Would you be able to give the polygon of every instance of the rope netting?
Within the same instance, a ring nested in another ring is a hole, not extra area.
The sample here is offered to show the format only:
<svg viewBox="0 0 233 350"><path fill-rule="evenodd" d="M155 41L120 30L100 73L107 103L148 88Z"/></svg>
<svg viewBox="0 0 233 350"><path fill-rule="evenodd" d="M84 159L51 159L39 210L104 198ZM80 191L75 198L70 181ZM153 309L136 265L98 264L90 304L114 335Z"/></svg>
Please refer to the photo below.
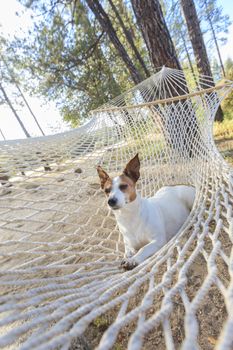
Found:
<svg viewBox="0 0 233 350"><path fill-rule="evenodd" d="M213 121L220 102L231 91L233 84L229 81L214 87L210 78L203 76L194 82L181 71L164 67L150 78L102 107L90 113L90 120L80 128L53 136L0 143L0 348L29 350L34 349L131 349L214 349L229 350L233 348L233 222L232 205L233 201L232 172L215 147L212 134ZM141 175L138 185L138 190L142 196L151 197L162 185L191 184L197 188L194 206L188 219L176 236L154 255L131 271L124 271L119 266L124 253L123 240L111 211L107 207L105 195L101 190L96 168L99 163L111 176L121 174L125 165L138 151L141 162Z"/></svg>

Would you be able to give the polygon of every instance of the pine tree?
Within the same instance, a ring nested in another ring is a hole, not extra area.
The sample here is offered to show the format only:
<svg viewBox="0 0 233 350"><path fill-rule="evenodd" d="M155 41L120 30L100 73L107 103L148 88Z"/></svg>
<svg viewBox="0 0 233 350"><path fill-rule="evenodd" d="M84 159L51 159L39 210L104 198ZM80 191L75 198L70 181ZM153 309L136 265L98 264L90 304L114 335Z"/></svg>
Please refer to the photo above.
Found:
<svg viewBox="0 0 233 350"><path fill-rule="evenodd" d="M212 84L214 87L214 82L213 80L209 62L206 49L201 30L195 6L193 0L181 0L181 4L186 22L190 38L193 48L197 66L198 70L200 74L208 76L212 78ZM215 120L223 121L223 114L220 106L217 112Z"/></svg>
<svg viewBox="0 0 233 350"><path fill-rule="evenodd" d="M143 79L136 67L132 61L124 47L120 41L114 28L106 12L99 1L97 0L86 0L87 3L89 7L92 11L102 27L109 37L109 38L117 51L119 55L125 63L126 66L129 71L134 82L136 84L140 83Z"/></svg>
<svg viewBox="0 0 233 350"><path fill-rule="evenodd" d="M226 44L227 39L225 35L228 33L228 29L232 22L230 20L229 15L223 15L223 8L217 4L217 0L207 0L201 1L199 0L199 4L201 16L201 19L207 23L207 28L205 28L205 32L211 33L211 38L208 43L209 48L214 44L217 53L223 76L225 77L225 71L223 63L220 49L219 44L222 45Z"/></svg>
<svg viewBox="0 0 233 350"><path fill-rule="evenodd" d="M8 106L14 115L18 122L26 137L30 137L30 135L14 106L12 99L8 93L5 87L7 84L12 91L15 86L8 68L4 62L3 55L3 47L6 47L7 43L5 39L2 37L0 37L0 104L4 104L8 105ZM14 99L18 104L19 102L17 101L18 95L13 94Z"/></svg>
<svg viewBox="0 0 233 350"><path fill-rule="evenodd" d="M155 0L151 1L152 0L139 1L141 0L131 0L132 4L138 24L141 30L147 47L149 52L152 64L156 68L160 67L164 65L168 66L172 68L181 69L181 66L177 57L174 46L172 41L163 15L161 6L159 1Z"/></svg>
<svg viewBox="0 0 233 350"><path fill-rule="evenodd" d="M172 0L170 1L162 2L162 7L166 22L171 36L174 44L179 61L182 62L182 67L187 68L186 60L187 58L189 69L190 69L196 85L197 85L197 80L194 62L193 61L193 53L191 44L189 38L186 23L185 25L184 19L181 12L181 9L178 2Z"/></svg>
<svg viewBox="0 0 233 350"><path fill-rule="evenodd" d="M125 36L135 56L141 66L142 69L146 77L150 77L150 73L139 51L134 42L134 40L131 31L127 29L127 28L117 8L117 7L112 0L108 0L114 13L116 16L122 29Z"/></svg>
<svg viewBox="0 0 233 350"><path fill-rule="evenodd" d="M45 136L45 135L38 121L38 120L32 110L19 84L13 71L10 67L6 61L3 56L3 54L0 54L0 59L4 65L6 70L9 75L11 82L17 90L25 105L29 111L29 112L33 118L36 124L43 136Z"/></svg>
<svg viewBox="0 0 233 350"><path fill-rule="evenodd" d="M1 82L0 83L0 90L2 94L3 99L3 103L6 103L10 108L12 112L17 120L25 135L28 139L30 136L30 135L23 123L21 119L15 109L6 91Z"/></svg>
<svg viewBox="0 0 233 350"><path fill-rule="evenodd" d="M162 8L158 0L147 0L143 1L137 0L131 0L134 11L148 49L153 66L157 68L164 65L173 68L181 70L181 66L163 15ZM195 112L187 109L187 103L183 107L187 110L187 114L181 115L181 118L177 118L175 123L171 116L167 120L163 133L166 140L172 147L176 147L177 140L174 136L174 132L177 136L175 137L180 138L179 143L187 150L190 156L194 153L192 152L193 142L198 136L198 127ZM166 92L166 97L171 97L188 93L188 87L184 86L181 88L177 86L171 86L171 83ZM183 135L180 135L180 122L185 128ZM192 128L192 134L190 131Z"/></svg>

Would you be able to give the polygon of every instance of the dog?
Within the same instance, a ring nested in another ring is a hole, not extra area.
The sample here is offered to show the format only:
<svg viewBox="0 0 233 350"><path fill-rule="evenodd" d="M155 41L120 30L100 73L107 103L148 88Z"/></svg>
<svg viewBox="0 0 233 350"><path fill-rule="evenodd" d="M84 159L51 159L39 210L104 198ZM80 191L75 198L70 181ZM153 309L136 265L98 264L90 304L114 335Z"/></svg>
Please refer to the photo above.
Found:
<svg viewBox="0 0 233 350"><path fill-rule="evenodd" d="M140 176L140 163L138 153L134 158L130 160L120 176L111 178L100 166L96 167L100 180L101 187L104 191L108 200L108 205L112 210L115 216L120 231L123 237L125 248L125 253L124 258L120 265L126 270L132 269L154 254L170 240L179 230L186 220L192 208L195 197L195 188L191 186L182 185L162 187L152 198L142 198L136 191L136 184Z"/></svg>

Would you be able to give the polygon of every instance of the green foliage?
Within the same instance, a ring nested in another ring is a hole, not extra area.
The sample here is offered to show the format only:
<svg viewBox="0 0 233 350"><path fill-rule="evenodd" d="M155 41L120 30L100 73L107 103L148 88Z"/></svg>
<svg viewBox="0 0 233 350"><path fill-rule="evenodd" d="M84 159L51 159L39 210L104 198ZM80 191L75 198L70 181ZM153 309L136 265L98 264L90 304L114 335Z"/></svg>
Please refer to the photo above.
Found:
<svg viewBox="0 0 233 350"><path fill-rule="evenodd" d="M233 60L230 58L228 58L225 62L225 69L227 74L227 78L231 80L233 80L232 77L233 79Z"/></svg>
<svg viewBox="0 0 233 350"><path fill-rule="evenodd" d="M214 135L214 139L218 141L221 140L226 140L233 139L233 119L229 120L230 119L224 119L224 121L220 123L221 122L215 122L214 125L213 131Z"/></svg>
<svg viewBox="0 0 233 350"><path fill-rule="evenodd" d="M130 1L118 0L114 0L114 4L119 12L122 19L126 28L131 35L136 46L141 56L147 67L150 67L150 61L146 46L141 34L140 30L137 25L136 21ZM145 76L141 66L137 60L135 60L134 53L125 36L123 30L118 21L108 1L109 0L105 0L106 5L105 8L117 33L117 35L123 45L126 49L127 52L133 61L141 76ZM113 50L112 46L110 50Z"/></svg>
<svg viewBox="0 0 233 350"><path fill-rule="evenodd" d="M19 54L13 56L14 63L20 72L24 86L31 94L40 96L55 101L62 114L64 120L70 122L72 126L76 126L88 116L88 111L94 109L115 97L123 91L132 87L133 83L125 66L115 49L87 6L84 0L70 1L59 0L55 2L51 0L20 0L23 5L33 11L34 26L26 39L16 39L13 44L14 50ZM123 0L117 0L115 3L128 30L132 32L136 46L144 59L149 60L141 37L135 29L132 12L129 6L125 4ZM105 1L105 9L108 13L119 38L134 60L132 51L107 1ZM135 59L135 65L141 70Z"/></svg>
<svg viewBox="0 0 233 350"><path fill-rule="evenodd" d="M211 63L211 69L213 76L213 77L215 81L219 81L222 77L221 67L220 66L217 59L215 58L214 57L210 63Z"/></svg>
<svg viewBox="0 0 233 350"><path fill-rule="evenodd" d="M223 76L225 75L224 70L221 54L221 46L227 43L227 39L228 29L232 22L230 19L228 14L224 14L222 6L218 5L217 0L198 0L199 9L198 7L201 25L204 36L212 72L215 80L219 80ZM215 58L216 54L218 57L218 62Z"/></svg>
<svg viewBox="0 0 233 350"><path fill-rule="evenodd" d="M82 1L76 1L75 8L72 8L69 2L58 3L53 7L49 0L46 4L42 1L30 1L30 5L23 0L24 5L29 5L37 17L34 23L34 29L30 34L30 40L27 39L15 41L14 46L21 54L18 59L17 65L24 73L25 78L24 85L30 91L46 97L51 100L55 100L62 113L65 120L71 121L74 127L82 120L86 118L88 111L95 108L120 93L120 87L111 71L101 47L101 41L104 36L104 34L95 22L89 18L88 12Z"/></svg>
<svg viewBox="0 0 233 350"><path fill-rule="evenodd" d="M213 26L214 34L218 42L223 45L227 42L226 34L228 33L228 29L231 24L232 23L228 14L223 14L223 7L218 4L216 0L198 0L199 10L199 17L203 24L202 26L204 34L212 31L211 25ZM214 41L213 32L207 42L207 46L212 49Z"/></svg>
<svg viewBox="0 0 233 350"><path fill-rule="evenodd" d="M224 116L225 118L233 120L233 91L231 91L231 92L224 100L222 104L222 108L224 113ZM230 58L229 57L225 63L226 78L233 81L233 60Z"/></svg>
<svg viewBox="0 0 233 350"><path fill-rule="evenodd" d="M217 4L217 0L197 0L195 3L199 18L207 49L208 56L213 74L215 80L219 80L222 74L220 64L215 57L217 53L216 45L220 45L226 44L228 29L231 24L229 17L223 13L223 8ZM176 51L183 68L191 68L195 72L195 61L192 46L190 42L186 24L185 23L179 2L172 0L162 0L162 7L170 33L176 49Z"/></svg>

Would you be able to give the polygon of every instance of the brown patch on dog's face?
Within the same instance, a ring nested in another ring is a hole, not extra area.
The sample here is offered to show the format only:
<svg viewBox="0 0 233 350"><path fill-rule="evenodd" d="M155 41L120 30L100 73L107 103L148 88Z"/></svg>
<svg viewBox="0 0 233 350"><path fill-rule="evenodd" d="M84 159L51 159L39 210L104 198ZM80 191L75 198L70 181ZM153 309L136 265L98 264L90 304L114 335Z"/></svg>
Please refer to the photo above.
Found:
<svg viewBox="0 0 233 350"><path fill-rule="evenodd" d="M112 190L112 179L108 178L104 185L103 189L106 195L109 196Z"/></svg>
<svg viewBox="0 0 233 350"><path fill-rule="evenodd" d="M130 178L124 174L119 177L120 181L119 188L126 196L127 197L127 201L128 203L134 201L136 197L136 193L135 182Z"/></svg>

